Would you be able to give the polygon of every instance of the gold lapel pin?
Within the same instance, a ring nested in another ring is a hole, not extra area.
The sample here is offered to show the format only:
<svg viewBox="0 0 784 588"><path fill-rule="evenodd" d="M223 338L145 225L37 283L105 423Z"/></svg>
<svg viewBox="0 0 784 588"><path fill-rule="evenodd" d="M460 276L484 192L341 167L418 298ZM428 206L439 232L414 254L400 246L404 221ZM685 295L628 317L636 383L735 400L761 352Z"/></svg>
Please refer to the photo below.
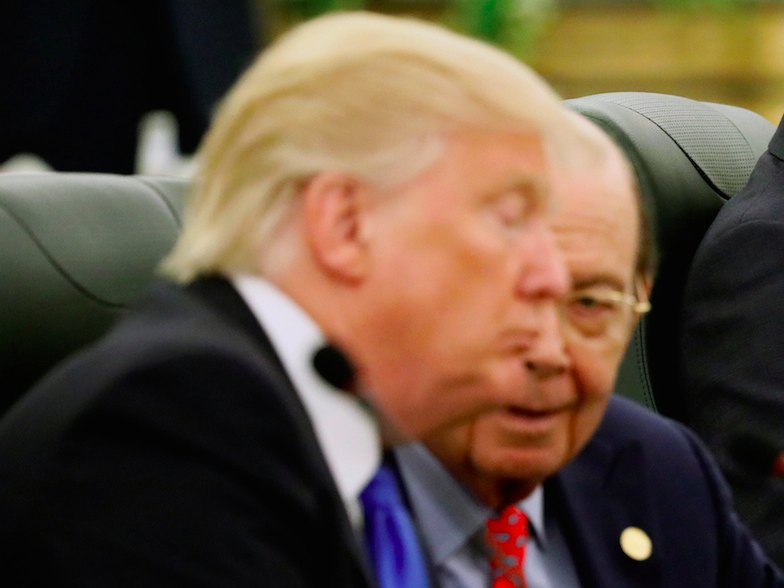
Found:
<svg viewBox="0 0 784 588"><path fill-rule="evenodd" d="M652 552L652 543L648 535L642 529L635 527L628 527L620 534L620 544L623 551L628 557L637 561L643 561L649 558Z"/></svg>

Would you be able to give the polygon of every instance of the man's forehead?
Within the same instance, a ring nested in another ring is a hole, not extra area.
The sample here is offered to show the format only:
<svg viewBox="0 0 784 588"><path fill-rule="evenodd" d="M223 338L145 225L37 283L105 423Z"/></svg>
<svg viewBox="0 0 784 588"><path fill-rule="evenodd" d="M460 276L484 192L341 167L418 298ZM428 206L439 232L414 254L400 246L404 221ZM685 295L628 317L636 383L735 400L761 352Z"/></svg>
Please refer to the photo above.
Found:
<svg viewBox="0 0 784 588"><path fill-rule="evenodd" d="M624 229L630 238L636 237L638 214L636 200L633 193L624 194L618 189L603 191L582 191L576 190L559 199L559 206L550 219L550 224L557 237L563 240L580 238L585 239L597 239L610 236Z"/></svg>
<svg viewBox="0 0 784 588"><path fill-rule="evenodd" d="M576 175L568 175L556 176L553 183L554 196L558 201L557 212L552 216L551 223L556 232L582 234L613 232L626 226L635 237L639 217L637 192L634 178L621 155L614 151L609 151L600 166L592 171Z"/></svg>
<svg viewBox="0 0 784 588"><path fill-rule="evenodd" d="M551 223L556 241L563 254L575 287L582 281L583 287L594 285L588 282L602 280L609 284L625 287L634 272L638 241L638 229L636 205L633 199L631 205L619 205L619 201L595 199L579 201L575 199L564 206L554 215Z"/></svg>

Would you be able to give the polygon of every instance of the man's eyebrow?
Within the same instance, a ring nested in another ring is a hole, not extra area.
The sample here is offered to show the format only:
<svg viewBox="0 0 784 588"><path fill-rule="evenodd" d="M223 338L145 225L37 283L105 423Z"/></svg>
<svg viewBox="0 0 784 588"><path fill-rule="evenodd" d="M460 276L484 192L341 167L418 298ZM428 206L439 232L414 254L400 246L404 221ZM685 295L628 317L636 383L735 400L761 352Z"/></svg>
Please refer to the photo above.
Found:
<svg viewBox="0 0 784 588"><path fill-rule="evenodd" d="M604 274L602 275L596 275L588 277L572 277L573 290L582 290L600 286L607 287L620 291L625 291L625 285L623 280L615 276Z"/></svg>

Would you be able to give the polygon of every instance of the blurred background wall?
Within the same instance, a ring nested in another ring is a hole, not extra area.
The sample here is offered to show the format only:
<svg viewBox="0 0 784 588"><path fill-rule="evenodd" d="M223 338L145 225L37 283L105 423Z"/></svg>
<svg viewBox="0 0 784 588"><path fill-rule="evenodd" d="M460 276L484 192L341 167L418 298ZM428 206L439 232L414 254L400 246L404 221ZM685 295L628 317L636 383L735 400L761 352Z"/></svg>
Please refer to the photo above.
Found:
<svg viewBox="0 0 784 588"><path fill-rule="evenodd" d="M503 46L530 64L549 81L564 98L614 91L643 91L669 93L697 99L738 105L756 111L777 124L784 113L784 1L729 0L397 0L256 0L270 16L272 34L284 29L293 21L327 9L361 7L388 13L411 14L445 22Z"/></svg>
<svg viewBox="0 0 784 588"><path fill-rule="evenodd" d="M208 124L215 102L266 44L295 23L331 10L362 9L427 18L499 45L533 66L565 99L612 91L659 92L745 107L759 113L777 125L784 112L784 0L137 0L133 3L98 0L28 0L10 5L0 22L0 77L5 84L0 97L0 171L43 169L189 176L194 172L192 154Z"/></svg>
<svg viewBox="0 0 784 588"><path fill-rule="evenodd" d="M701 100L732 104L755 110L777 125L784 111L784 3L728 6L685 5L681 6L605 5L584 3L561 8L552 23L542 31L540 42L531 56L531 63L567 98L606 91L644 91L670 93Z"/></svg>

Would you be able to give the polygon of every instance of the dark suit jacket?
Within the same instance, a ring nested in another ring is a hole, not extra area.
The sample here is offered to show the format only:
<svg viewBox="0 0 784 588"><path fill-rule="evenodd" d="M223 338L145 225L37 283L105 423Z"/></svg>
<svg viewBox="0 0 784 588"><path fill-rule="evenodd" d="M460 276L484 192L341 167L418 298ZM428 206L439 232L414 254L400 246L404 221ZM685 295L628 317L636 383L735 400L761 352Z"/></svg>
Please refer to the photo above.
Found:
<svg viewBox="0 0 784 588"><path fill-rule="evenodd" d="M769 474L772 452L784 450L784 125L780 125L766 152L759 160L745 189L723 206L696 253L688 279L684 300L681 362L682 390L685 406L685 422L699 434L714 454L732 488L740 514L767 552L780 566L784 568L784 478L773 479Z"/></svg>
<svg viewBox="0 0 784 588"><path fill-rule="evenodd" d="M363 557L305 412L262 330L238 294L224 279L202 279L184 289L166 284L156 285L141 308L124 320L92 348L56 369L0 422L0 567L3 587L249 587L300 588L308 586L370 587Z"/></svg>
<svg viewBox="0 0 784 588"><path fill-rule="evenodd" d="M629 400L618 397L612 399L600 428L583 451L545 485L546 504L552 504L558 514L559 522L570 548L583 588L629 587L670 588L752 588L784 586L784 578L769 564L732 511L726 485L695 435L679 424L654 414ZM642 529L652 541L652 555L644 561L636 561L625 554L619 540L623 530L631 526Z"/></svg>
<svg viewBox="0 0 784 588"><path fill-rule="evenodd" d="M20 152L36 153L57 170L132 173L134 169L139 119L152 109L173 111L179 123L181 151L192 153L207 127L215 104L250 62L261 43L255 37L256 26L246 0L141 0L114 2L102 0L26 0L4 3L0 27L0 80L4 81L0 97L0 163Z"/></svg>

